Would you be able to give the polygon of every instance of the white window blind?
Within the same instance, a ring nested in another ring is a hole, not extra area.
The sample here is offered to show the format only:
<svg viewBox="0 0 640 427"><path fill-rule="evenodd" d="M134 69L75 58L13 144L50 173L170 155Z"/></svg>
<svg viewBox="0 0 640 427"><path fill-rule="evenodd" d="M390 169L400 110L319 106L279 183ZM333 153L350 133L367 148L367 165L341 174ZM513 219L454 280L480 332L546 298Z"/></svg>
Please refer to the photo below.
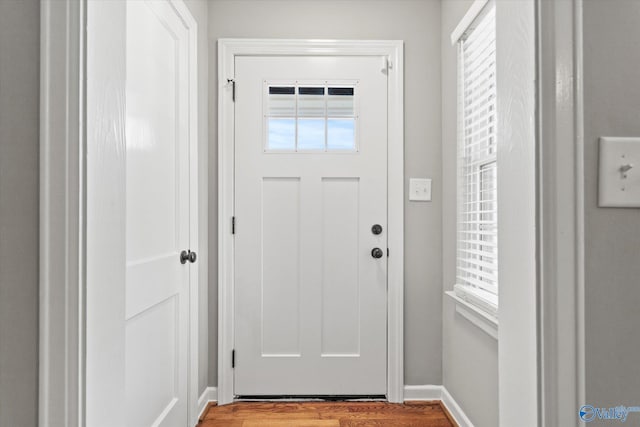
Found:
<svg viewBox="0 0 640 427"><path fill-rule="evenodd" d="M497 313L498 293L497 201L496 126L496 41L495 6L490 2L482 12L470 25L458 42L459 86L458 200L457 282L455 289L456 294L493 313Z"/></svg>

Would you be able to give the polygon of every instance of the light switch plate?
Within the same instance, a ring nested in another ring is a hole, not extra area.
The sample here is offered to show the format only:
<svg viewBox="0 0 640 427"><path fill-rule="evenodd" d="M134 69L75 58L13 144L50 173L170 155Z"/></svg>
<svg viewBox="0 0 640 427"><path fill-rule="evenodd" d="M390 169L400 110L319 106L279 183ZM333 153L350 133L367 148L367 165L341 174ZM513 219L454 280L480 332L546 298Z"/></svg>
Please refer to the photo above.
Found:
<svg viewBox="0 0 640 427"><path fill-rule="evenodd" d="M431 201L431 179L426 179L410 178L409 195L409 201Z"/></svg>
<svg viewBox="0 0 640 427"><path fill-rule="evenodd" d="M600 137L599 168L599 207L640 207L640 138L616 137Z"/></svg>

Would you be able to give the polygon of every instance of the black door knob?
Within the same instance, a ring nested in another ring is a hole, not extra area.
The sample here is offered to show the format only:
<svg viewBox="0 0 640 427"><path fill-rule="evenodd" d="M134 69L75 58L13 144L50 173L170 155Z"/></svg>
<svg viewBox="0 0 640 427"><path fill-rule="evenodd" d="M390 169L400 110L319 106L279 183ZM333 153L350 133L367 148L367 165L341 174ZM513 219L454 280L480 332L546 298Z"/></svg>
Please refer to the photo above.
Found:
<svg viewBox="0 0 640 427"><path fill-rule="evenodd" d="M197 257L195 252L189 252L189 260L191 263L195 263Z"/></svg>
<svg viewBox="0 0 640 427"><path fill-rule="evenodd" d="M373 248L371 252L372 257L377 259L382 257L384 253L383 253L382 249L378 248Z"/></svg>
<svg viewBox="0 0 640 427"><path fill-rule="evenodd" d="M190 255L188 251L187 250L183 250L180 254L180 263L183 264L190 260Z"/></svg>

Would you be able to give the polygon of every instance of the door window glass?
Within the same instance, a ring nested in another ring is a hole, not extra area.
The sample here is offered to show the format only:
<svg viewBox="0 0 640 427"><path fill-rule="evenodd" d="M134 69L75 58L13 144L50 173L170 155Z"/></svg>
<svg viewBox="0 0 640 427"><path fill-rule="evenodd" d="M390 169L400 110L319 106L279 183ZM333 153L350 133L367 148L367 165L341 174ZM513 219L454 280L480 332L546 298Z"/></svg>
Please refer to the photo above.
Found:
<svg viewBox="0 0 640 427"><path fill-rule="evenodd" d="M347 85L325 84L301 84L297 82L290 85L276 85L265 83L265 152L357 152L355 84Z"/></svg>
<svg viewBox="0 0 640 427"><path fill-rule="evenodd" d="M291 151L295 150L296 140L296 123L294 118L269 118L267 123L268 129L269 148L273 150L286 151Z"/></svg>

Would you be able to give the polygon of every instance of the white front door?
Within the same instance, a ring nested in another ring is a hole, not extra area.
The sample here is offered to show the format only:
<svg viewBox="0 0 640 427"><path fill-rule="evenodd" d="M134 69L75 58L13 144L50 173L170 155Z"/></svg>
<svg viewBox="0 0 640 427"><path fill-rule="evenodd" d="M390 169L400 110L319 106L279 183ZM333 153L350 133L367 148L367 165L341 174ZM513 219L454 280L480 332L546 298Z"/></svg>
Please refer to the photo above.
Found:
<svg viewBox="0 0 640 427"><path fill-rule="evenodd" d="M332 56L260 57L236 57L235 124L235 395L386 395L387 346L387 77L382 57Z"/></svg>
<svg viewBox="0 0 640 427"><path fill-rule="evenodd" d="M126 8L126 229L125 385L126 425L132 427L187 426L187 390L189 299L189 282L191 262L181 263L180 252L190 248L189 235L190 226L189 147L190 138L189 127L189 66L188 31L170 1L126 1Z"/></svg>

